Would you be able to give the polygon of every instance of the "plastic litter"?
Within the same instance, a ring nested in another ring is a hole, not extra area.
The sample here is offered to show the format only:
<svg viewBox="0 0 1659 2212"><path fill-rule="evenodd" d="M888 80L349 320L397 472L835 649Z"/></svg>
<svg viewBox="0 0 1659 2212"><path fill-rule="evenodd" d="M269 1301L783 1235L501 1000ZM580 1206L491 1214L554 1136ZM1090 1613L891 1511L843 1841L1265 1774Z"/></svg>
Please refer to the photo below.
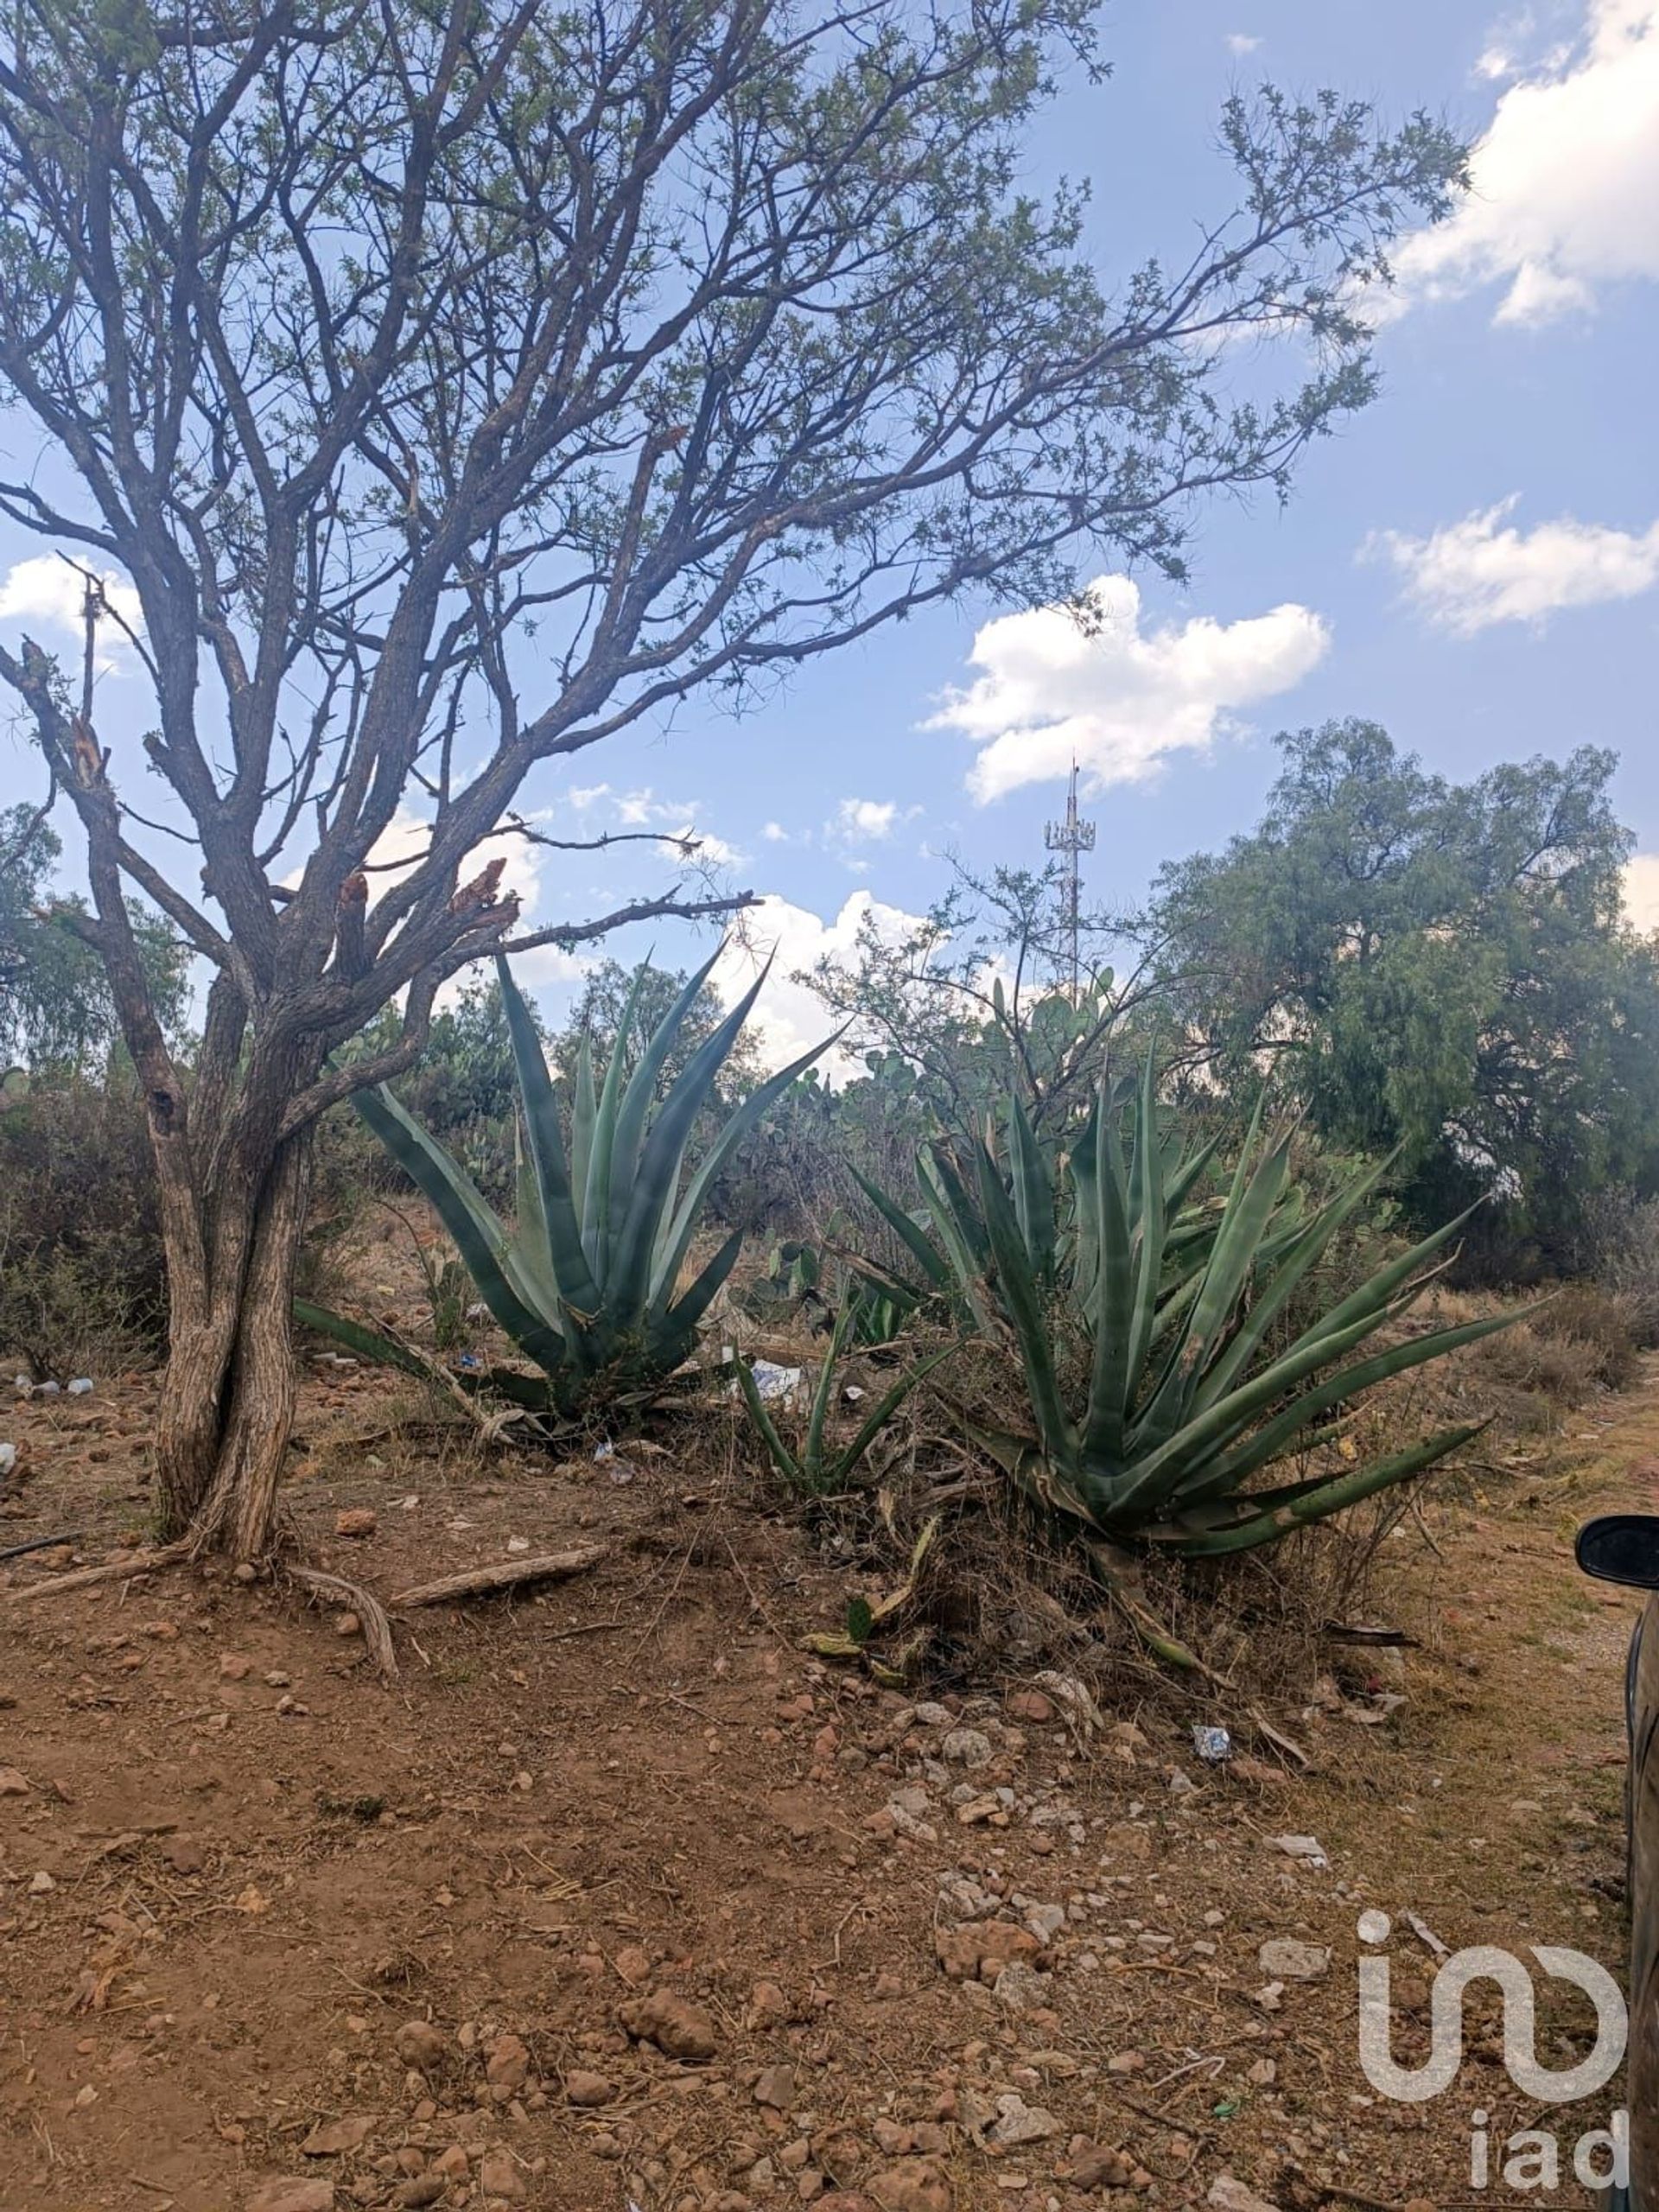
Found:
<svg viewBox="0 0 1659 2212"><path fill-rule="evenodd" d="M17 1459L17 1446L10 1441L0 1442L0 1478L9 1473L15 1465Z"/></svg>
<svg viewBox="0 0 1659 2212"><path fill-rule="evenodd" d="M72 1379L67 1386L67 1395L73 1396L79 1396L91 1394L94 1387L92 1379L83 1376Z"/></svg>
<svg viewBox="0 0 1659 2212"><path fill-rule="evenodd" d="M1267 1839L1270 1846L1300 1863L1316 1870L1329 1867L1329 1856L1315 1838L1307 1835L1285 1834Z"/></svg>
<svg viewBox="0 0 1659 2212"><path fill-rule="evenodd" d="M54 1381L47 1381L34 1386L33 1395L46 1397L54 1397L60 1394L60 1385Z"/></svg>
<svg viewBox="0 0 1659 2212"><path fill-rule="evenodd" d="M789 1398L801 1384L803 1370L798 1367L785 1367L766 1360L757 1359L753 1363L751 1370L758 1395L763 1402L772 1402Z"/></svg>
<svg viewBox="0 0 1659 2212"><path fill-rule="evenodd" d="M613 1442L608 1440L603 1440L594 1446L592 1456L594 1463L602 1464L615 1457L615 1447Z"/></svg>
<svg viewBox="0 0 1659 2212"><path fill-rule="evenodd" d="M1230 1732L1224 1726L1193 1724L1192 1732L1194 1752L1201 1761L1212 1765L1223 1764L1232 1757L1232 1744Z"/></svg>
<svg viewBox="0 0 1659 2212"><path fill-rule="evenodd" d="M462 1353L457 1362L458 1368L464 1372L475 1372L480 1370L482 1363L476 1354Z"/></svg>

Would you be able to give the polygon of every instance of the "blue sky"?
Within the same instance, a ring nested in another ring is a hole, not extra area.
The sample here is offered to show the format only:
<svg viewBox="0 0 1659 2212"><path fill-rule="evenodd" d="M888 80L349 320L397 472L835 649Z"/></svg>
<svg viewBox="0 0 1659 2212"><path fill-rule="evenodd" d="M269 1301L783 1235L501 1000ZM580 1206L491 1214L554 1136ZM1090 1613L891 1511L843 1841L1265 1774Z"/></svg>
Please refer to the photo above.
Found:
<svg viewBox="0 0 1659 2212"><path fill-rule="evenodd" d="M944 887L946 847L974 863L1037 859L1076 742L1100 832L1088 888L1103 904L1133 900L1161 861L1219 842L1255 820L1274 772L1273 732L1350 713L1375 718L1435 767L1462 779L1498 760L1605 743L1623 756L1616 797L1645 855L1659 855L1659 753L1653 743L1659 602L1659 443L1653 432L1653 361L1659 357L1659 0L1573 0L1503 12L1475 1L1121 0L1103 17L1110 81L1068 87L1031 151L1030 181L1091 178L1090 250L1109 275L1189 240L1194 221L1228 205L1230 175L1213 146L1217 111L1230 90L1267 78L1293 91L1331 84L1397 114L1419 105L1445 115L1476 142L1476 194L1452 223L1399 253L1402 283L1381 340L1382 399L1306 458L1288 507L1217 505L1202 518L1185 588L1147 575L1102 585L1110 619L1094 648L1041 611L993 623L988 607L933 611L798 676L787 695L736 726L704 704L662 729L625 734L531 786L525 800L595 830L627 823L707 831L734 880L772 898L753 935L779 941L780 970L848 935L863 898L914 912ZM531 887L538 924L612 906L651 875L627 846L598 861L543 865ZM7 567L40 547L0 538L0 628L33 613L31 574ZM777 1048L817 1027L810 1002L781 985L768 1001ZM1659 923L1659 857L1632 875L1633 909ZM697 946L658 932L658 956L689 961ZM550 1011L573 980L543 973Z"/></svg>

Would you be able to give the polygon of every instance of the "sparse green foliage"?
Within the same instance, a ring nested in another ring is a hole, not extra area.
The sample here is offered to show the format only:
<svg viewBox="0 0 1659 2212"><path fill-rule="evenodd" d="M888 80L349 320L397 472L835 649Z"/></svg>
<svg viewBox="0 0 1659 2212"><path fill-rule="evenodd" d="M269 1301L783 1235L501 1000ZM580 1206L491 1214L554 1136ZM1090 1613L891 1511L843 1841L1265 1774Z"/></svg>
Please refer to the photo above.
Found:
<svg viewBox="0 0 1659 2212"><path fill-rule="evenodd" d="M825 1048L822 1045L757 1088L728 1118L695 1168L685 1175L688 1138L760 991L760 980L691 1055L658 1105L658 1085L688 1010L708 978L712 960L688 982L650 1034L630 1073L624 1072L637 1010L632 997L619 1020L616 1051L601 1071L584 1046L576 1065L569 1142L539 1032L504 959L497 963L518 1081L520 1141L517 1224L509 1230L454 1160L385 1088L358 1094L357 1109L439 1214L492 1315L544 1378L537 1387L549 1408L567 1409L601 1389L658 1386L693 1350L698 1322L735 1264L742 1233L730 1234L684 1288L680 1282L711 1185L725 1159L778 1095Z"/></svg>
<svg viewBox="0 0 1659 2212"><path fill-rule="evenodd" d="M802 1440L798 1448L787 1442L760 1392L748 1365L740 1358L734 1363L739 1387L754 1425L777 1470L792 1489L807 1495L821 1495L842 1489L905 1399L956 1348L950 1344L927 1357L904 1374L879 1399L849 1440L837 1448L829 1440L839 1364L853 1330L855 1313L853 1306L843 1305L818 1372Z"/></svg>
<svg viewBox="0 0 1659 2212"><path fill-rule="evenodd" d="M1020 1363L1035 1433L982 1427L979 1437L1027 1496L1084 1537L1206 1558L1260 1546L1422 1471L1476 1433L1459 1427L1363 1466L1313 1471L1267 1489L1251 1487L1264 1470L1316 1446L1330 1414L1376 1384L1507 1325L1500 1316L1395 1341L1386 1334L1420 1297L1461 1224L1454 1220L1399 1255L1281 1345L1269 1347L1271 1328L1336 1235L1375 1189L1384 1166L1369 1168L1306 1217L1288 1182L1292 1130L1262 1134L1257 1114L1222 1204L1185 1207L1202 1161L1179 1156L1177 1137L1159 1111L1150 1060L1126 1142L1110 1096L1103 1090L1086 1128L1051 1168L1015 1101L1007 1164L982 1139L960 1174L940 1147L934 1156L952 1226L945 1242L965 1294L983 1311L987 1333L1014 1344Z"/></svg>

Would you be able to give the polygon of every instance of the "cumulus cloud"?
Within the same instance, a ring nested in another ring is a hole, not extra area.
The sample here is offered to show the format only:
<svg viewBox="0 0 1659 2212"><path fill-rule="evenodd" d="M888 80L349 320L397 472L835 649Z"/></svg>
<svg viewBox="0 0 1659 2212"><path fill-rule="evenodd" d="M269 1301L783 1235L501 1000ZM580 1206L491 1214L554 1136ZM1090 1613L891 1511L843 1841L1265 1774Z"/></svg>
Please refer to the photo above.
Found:
<svg viewBox="0 0 1659 2212"><path fill-rule="evenodd" d="M39 624L80 640L83 634L85 580L81 572L67 562L50 554L28 557L13 564L0 582L0 620ZM143 637L143 626L137 593L125 577L115 571L96 571L107 605L134 635ZM119 658L128 643L118 622L105 622L99 628L99 668L106 673L120 665Z"/></svg>
<svg viewBox="0 0 1659 2212"><path fill-rule="evenodd" d="M835 834L844 842L883 841L890 837L899 813L896 802L849 798L840 800L831 827Z"/></svg>
<svg viewBox="0 0 1659 2212"><path fill-rule="evenodd" d="M1371 542L1403 575L1409 598L1436 624L1465 637L1505 620L1539 623L1560 610L1637 596L1659 582L1659 521L1644 532L1633 533L1563 517L1523 531L1506 522L1518 501L1513 497L1421 537L1386 531Z"/></svg>
<svg viewBox="0 0 1659 2212"><path fill-rule="evenodd" d="M867 914L882 934L898 939L918 925L920 918L875 899L868 889L853 893L830 922L773 893L740 918L710 978L724 1005L732 1005L750 986L770 955L772 965L749 1024L767 1068L782 1067L829 1034L836 1025L827 1009L807 987L791 979L798 973L810 971L822 957L850 957ZM842 1080L862 1067L857 1054L838 1048L820 1063L832 1080Z"/></svg>
<svg viewBox="0 0 1659 2212"><path fill-rule="evenodd" d="M1294 602L1228 625L1208 617L1142 629L1140 590L1127 576L1109 575L1087 588L1085 620L1058 605L998 618L977 632L969 659L981 672L967 688L950 691L925 727L959 730L981 748L966 781L976 800L984 804L1027 783L1065 778L1076 757L1094 787L1149 778L1169 753L1204 748L1236 722L1240 711L1293 688L1317 665L1329 647L1329 629L1319 615Z"/></svg>
<svg viewBox="0 0 1659 2212"><path fill-rule="evenodd" d="M1639 853L1632 856L1624 873L1623 900L1625 917L1633 927L1647 934L1659 930L1659 854Z"/></svg>
<svg viewBox="0 0 1659 2212"><path fill-rule="evenodd" d="M1225 42L1230 51L1236 56L1243 57L1257 50L1264 41L1259 35L1235 32L1227 35Z"/></svg>
<svg viewBox="0 0 1659 2212"><path fill-rule="evenodd" d="M1473 189L1447 223L1411 236L1393 256L1402 301L1459 296L1488 284L1505 287L1495 315L1497 321L1535 325L1592 306L1600 288L1622 281L1659 277L1659 0L1589 0L1581 33L1573 43L1523 64L1516 49L1532 26L1524 19L1499 31L1476 67L1493 82L1510 79L1471 157Z"/></svg>

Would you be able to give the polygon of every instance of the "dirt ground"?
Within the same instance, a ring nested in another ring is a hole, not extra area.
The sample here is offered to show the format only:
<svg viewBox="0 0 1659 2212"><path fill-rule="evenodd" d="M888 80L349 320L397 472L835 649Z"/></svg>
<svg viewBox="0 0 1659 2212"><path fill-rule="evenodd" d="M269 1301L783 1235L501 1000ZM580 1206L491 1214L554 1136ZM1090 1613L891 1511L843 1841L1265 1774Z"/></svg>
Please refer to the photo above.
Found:
<svg viewBox="0 0 1659 2212"><path fill-rule="evenodd" d="M1420 1648L1376 1655L1332 1646L1332 1673L1269 1715L1313 1754L1311 1771L1287 1771L1224 1694L1140 1693L1090 1726L1029 1681L900 1698L803 1652L801 1635L838 1622L849 1577L791 1519L670 1452L505 1467L421 1433L383 1377L311 1368L287 1503L312 1557L386 1595L437 1573L583 1543L603 1548L591 1572L537 1590L402 1616L398 1684L377 1681L360 1636L290 1588L170 1571L30 1601L36 1582L142 1537L151 1381L137 1376L4 1414L22 1455L0 1508L0 1548L62 1529L73 1544L0 1567L0 2202L53 2212L305 2212L353 2205L523 2205L562 2212L760 2212L815 2201L824 2212L1065 2212L1107 2205L1249 2207L1242 2188L1287 2209L1515 2202L1503 2181L1470 2184L1471 2111L1489 2110L1494 2136L1567 2117L1524 2107L1503 2071L1486 2015L1453 2090L1426 2105L1377 2098L1357 2063L1355 1983L1362 1909L1391 1916L1398 2057L1422 2056L1433 1942L1569 1944L1617 1964L1623 1943L1621 1662L1633 1605L1575 1576L1571 1528L1598 1503L1659 1503L1659 1376L1569 1427L1547 1463L1426 1506L1382 1586ZM1194 1757L1193 1722L1231 1726L1241 1758L1214 1769ZM1548 2063L1585 2041L1570 1996L1538 2037ZM341 1512L372 1508L372 1535L338 1535ZM1290 1854L1281 1836L1314 1838L1326 1864ZM1607 2113L1571 2107L1572 2133Z"/></svg>

